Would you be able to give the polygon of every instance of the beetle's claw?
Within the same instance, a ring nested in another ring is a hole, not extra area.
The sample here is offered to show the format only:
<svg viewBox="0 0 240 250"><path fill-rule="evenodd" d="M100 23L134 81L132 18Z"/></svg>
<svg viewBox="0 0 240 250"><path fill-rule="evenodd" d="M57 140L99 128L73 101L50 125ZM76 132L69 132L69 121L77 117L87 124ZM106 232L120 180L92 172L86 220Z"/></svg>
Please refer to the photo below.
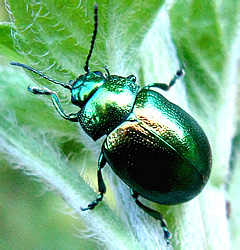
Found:
<svg viewBox="0 0 240 250"><path fill-rule="evenodd" d="M89 206L85 208L81 207L80 206L81 211L85 211L94 209L95 207L98 203L99 202L95 200L95 201L92 202L87 205Z"/></svg>
<svg viewBox="0 0 240 250"><path fill-rule="evenodd" d="M185 76L185 72L183 68L179 69L176 73L177 78L181 78Z"/></svg>
<svg viewBox="0 0 240 250"><path fill-rule="evenodd" d="M80 207L81 211L83 211L92 210L93 208L88 207L82 208L84 207Z"/></svg>

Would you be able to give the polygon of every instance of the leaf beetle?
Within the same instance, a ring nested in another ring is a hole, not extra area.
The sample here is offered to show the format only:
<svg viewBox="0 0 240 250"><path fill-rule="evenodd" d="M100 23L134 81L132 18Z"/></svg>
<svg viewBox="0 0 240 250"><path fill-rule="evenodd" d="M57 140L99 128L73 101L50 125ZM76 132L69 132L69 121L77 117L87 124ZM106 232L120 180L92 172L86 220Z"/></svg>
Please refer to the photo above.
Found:
<svg viewBox="0 0 240 250"><path fill-rule="evenodd" d="M176 80L184 75L184 71L179 69L169 84L161 83L153 83L142 88L137 85L135 76L122 77L117 75L111 75L105 66L106 75L99 71L89 71L89 61L91 57L96 39L98 22L97 5L94 6L94 29L90 49L84 68L86 73L80 76L75 80L68 83L62 83L47 76L35 69L20 63L13 62L10 64L22 67L35 73L46 79L71 91L71 102L80 108L80 112L67 115L61 107L57 94L47 88L28 87L28 90L34 94L50 95L54 106L61 117L72 122L79 122L84 131L95 141L104 135L107 135L102 147L99 159L97 172L99 193L96 199L81 210L91 210L101 201L106 190L101 171L107 162L113 170L131 189L132 196L138 206L161 223L167 244L171 235L167 228L165 221L160 213L149 208L139 201L138 196L159 204L170 205L178 204L189 201L199 194L208 181L211 170L211 149L207 138L201 127L191 116L178 106L170 102L159 93L156 88L167 90L175 84Z"/></svg>

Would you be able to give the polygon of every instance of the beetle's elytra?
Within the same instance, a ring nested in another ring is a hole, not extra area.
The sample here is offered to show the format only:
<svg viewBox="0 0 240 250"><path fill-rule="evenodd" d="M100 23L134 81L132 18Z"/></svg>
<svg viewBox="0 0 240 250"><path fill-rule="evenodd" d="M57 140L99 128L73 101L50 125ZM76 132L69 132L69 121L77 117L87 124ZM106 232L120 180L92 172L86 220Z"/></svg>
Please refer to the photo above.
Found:
<svg viewBox="0 0 240 250"><path fill-rule="evenodd" d="M106 67L106 75L99 71L89 71L89 64L97 33L98 18L97 11L97 5L95 5L95 25L90 50L84 68L86 72L75 80L68 83L63 83L46 76L37 70L23 64L12 62L11 64L25 68L45 78L70 90L72 103L80 108L78 113L68 115L62 110L57 94L46 88L28 87L29 91L36 94L50 95L54 105L61 117L72 122L79 122L83 129L94 141L106 134L107 136L102 146L102 150L99 158L97 175L99 194L96 199L85 208L80 208L84 211L92 209L101 201L106 190L101 171L107 162L116 174L131 188L131 193L135 201L142 209L161 222L166 241L169 243L170 234L163 219L161 214L143 205L138 199L139 195L151 201L161 204L169 205L178 204L191 200L200 193L209 179L211 168L211 149L207 138L201 127L191 116L178 106L170 102L159 93L155 91L157 87L167 91L185 72L179 69L169 84L159 83L153 83L141 89L136 83L136 77L132 75L125 77L110 74Z"/></svg>

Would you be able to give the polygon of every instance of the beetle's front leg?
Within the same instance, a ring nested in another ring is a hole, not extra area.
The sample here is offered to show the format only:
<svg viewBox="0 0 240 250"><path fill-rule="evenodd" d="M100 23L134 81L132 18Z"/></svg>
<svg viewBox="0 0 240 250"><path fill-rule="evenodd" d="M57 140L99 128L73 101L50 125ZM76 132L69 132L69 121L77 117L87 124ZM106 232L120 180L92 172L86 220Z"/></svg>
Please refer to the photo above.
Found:
<svg viewBox="0 0 240 250"><path fill-rule="evenodd" d="M185 73L186 72L182 69L179 69L175 74L174 76L169 83L170 84L160 83L153 83L146 86L144 88L158 87L159 88L166 91L170 89L176 82L179 78L184 77Z"/></svg>
<svg viewBox="0 0 240 250"><path fill-rule="evenodd" d="M159 220L164 233L164 237L168 246L170 243L169 239L171 238L171 233L168 231L166 222L163 218L161 214L161 213L158 212L142 204L138 199L139 194L135 191L132 188L131 190L131 194L134 200L138 206L151 216L157 220Z"/></svg>
<svg viewBox="0 0 240 250"><path fill-rule="evenodd" d="M106 191L106 187L104 182L103 179L101 171L104 166L105 166L106 162L106 160L102 153L101 152L98 162L98 171L97 169L98 185L99 195L97 197L93 202L89 203L87 207L85 208L84 208L81 207L82 212L83 211L95 209L93 208L102 200L103 196Z"/></svg>
<svg viewBox="0 0 240 250"><path fill-rule="evenodd" d="M78 122L77 115L78 114L72 114L66 115L62 108L60 104L59 99L57 95L58 94L54 92L45 87L41 89L40 89L36 87L30 87L29 85L28 90L28 91L34 94L50 95L54 106L61 117L72 122Z"/></svg>

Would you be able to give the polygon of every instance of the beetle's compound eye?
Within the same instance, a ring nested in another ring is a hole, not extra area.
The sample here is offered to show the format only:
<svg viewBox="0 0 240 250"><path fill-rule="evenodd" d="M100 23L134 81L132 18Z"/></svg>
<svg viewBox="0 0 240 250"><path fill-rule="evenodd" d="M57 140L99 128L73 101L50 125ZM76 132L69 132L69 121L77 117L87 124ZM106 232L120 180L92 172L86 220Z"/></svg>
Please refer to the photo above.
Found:
<svg viewBox="0 0 240 250"><path fill-rule="evenodd" d="M71 101L73 104L79 106L78 103L79 105L79 102L76 98L76 97L72 95L71 97Z"/></svg>
<svg viewBox="0 0 240 250"><path fill-rule="evenodd" d="M129 80L135 83L136 81L136 77L134 75L130 75L126 78Z"/></svg>
<svg viewBox="0 0 240 250"><path fill-rule="evenodd" d="M101 77L104 77L102 73L103 72L98 71L94 71L95 74Z"/></svg>

